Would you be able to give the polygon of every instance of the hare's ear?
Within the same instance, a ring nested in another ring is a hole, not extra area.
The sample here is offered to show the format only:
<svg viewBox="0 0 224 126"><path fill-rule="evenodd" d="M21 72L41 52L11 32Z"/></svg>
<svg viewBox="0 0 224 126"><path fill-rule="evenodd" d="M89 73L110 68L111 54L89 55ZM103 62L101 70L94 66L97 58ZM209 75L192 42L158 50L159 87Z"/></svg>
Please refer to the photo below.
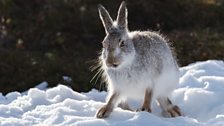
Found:
<svg viewBox="0 0 224 126"><path fill-rule="evenodd" d="M117 20L117 24L119 27L119 28L123 29L127 29L127 23L128 25L127 19L128 11L127 10L125 1L123 1L120 6L118 11Z"/></svg>
<svg viewBox="0 0 224 126"><path fill-rule="evenodd" d="M113 21L108 12L100 3L98 6L98 8L99 14L102 22L104 26L106 33L107 33L111 30L113 23Z"/></svg>

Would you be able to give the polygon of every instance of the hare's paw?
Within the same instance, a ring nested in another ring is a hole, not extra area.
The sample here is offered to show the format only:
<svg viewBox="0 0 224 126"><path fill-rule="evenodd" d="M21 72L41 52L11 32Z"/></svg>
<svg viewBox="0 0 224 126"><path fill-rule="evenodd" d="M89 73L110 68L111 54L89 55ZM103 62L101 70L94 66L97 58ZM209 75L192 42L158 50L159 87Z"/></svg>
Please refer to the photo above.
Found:
<svg viewBox="0 0 224 126"><path fill-rule="evenodd" d="M140 108L136 110L138 111L142 111L151 112L151 108L148 106L143 106Z"/></svg>
<svg viewBox="0 0 224 126"><path fill-rule="evenodd" d="M166 111L168 112L163 111L162 115L163 113L163 116L168 117L176 117L181 116L181 112L179 107L175 105L173 106Z"/></svg>
<svg viewBox="0 0 224 126"><path fill-rule="evenodd" d="M169 109L168 110L169 114L170 112L171 117L174 117L181 116L181 112L179 107L175 105Z"/></svg>
<svg viewBox="0 0 224 126"><path fill-rule="evenodd" d="M97 118L107 118L110 114L112 111L112 109L108 108L106 105L104 106L98 110L98 111L96 115Z"/></svg>

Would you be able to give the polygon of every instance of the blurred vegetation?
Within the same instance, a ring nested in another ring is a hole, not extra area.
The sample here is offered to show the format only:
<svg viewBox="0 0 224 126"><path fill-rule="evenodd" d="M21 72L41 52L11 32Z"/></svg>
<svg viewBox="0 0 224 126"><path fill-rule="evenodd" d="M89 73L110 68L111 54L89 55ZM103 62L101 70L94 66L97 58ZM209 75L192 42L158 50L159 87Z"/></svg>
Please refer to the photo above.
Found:
<svg viewBox="0 0 224 126"><path fill-rule="evenodd" d="M95 84L89 82L96 72L92 72L88 69L94 64L93 60L96 60L101 49L101 42L105 34L104 30L99 18L97 8L97 4L101 3L106 7L114 19L115 19L121 0L30 0L1 0L0 5L0 92L6 93L14 90L23 91L28 89L43 81L47 81L51 87L60 83L68 85L77 91L87 91L94 87L99 88L99 81ZM149 29L159 31L171 41L176 49L177 56L180 66L186 65L196 61L211 59L218 59L223 60L224 56L223 50L224 48L224 0L137 0L126 0L129 11L129 26L130 30L145 30ZM72 81L66 80L63 76L71 77Z"/></svg>

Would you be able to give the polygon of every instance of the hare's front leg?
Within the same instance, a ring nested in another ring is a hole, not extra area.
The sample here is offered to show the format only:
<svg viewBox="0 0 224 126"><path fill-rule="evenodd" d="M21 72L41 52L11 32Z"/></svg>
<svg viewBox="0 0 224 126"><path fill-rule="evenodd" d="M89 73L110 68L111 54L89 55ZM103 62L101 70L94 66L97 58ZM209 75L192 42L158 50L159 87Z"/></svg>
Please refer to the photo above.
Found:
<svg viewBox="0 0 224 126"><path fill-rule="evenodd" d="M146 89L145 94L144 101L142 107L136 111L144 111L151 112L151 104L152 94L152 90L150 89Z"/></svg>
<svg viewBox="0 0 224 126"><path fill-rule="evenodd" d="M119 96L118 93L113 93L109 99L109 100L106 105L105 105L99 109L96 115L97 118L105 118L109 116L112 111L113 111L114 107L115 106Z"/></svg>
<svg viewBox="0 0 224 126"><path fill-rule="evenodd" d="M168 117L174 117L181 116L181 112L179 107L177 105L173 105L169 98L165 97L161 97L157 99L160 105L163 110L163 116Z"/></svg>

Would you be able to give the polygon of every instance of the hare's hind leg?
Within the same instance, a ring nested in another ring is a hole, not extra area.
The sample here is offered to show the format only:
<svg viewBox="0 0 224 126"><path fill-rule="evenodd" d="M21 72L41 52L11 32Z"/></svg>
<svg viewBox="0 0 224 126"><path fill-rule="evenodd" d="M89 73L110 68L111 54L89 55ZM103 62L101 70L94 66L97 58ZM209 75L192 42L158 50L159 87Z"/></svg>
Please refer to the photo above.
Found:
<svg viewBox="0 0 224 126"><path fill-rule="evenodd" d="M143 104L141 108L137 109L137 111L144 111L151 112L151 106L152 94L152 90L150 89L146 89L145 94L144 100Z"/></svg>
<svg viewBox="0 0 224 126"><path fill-rule="evenodd" d="M173 105L169 98L165 97L161 97L157 99L163 111L163 113L162 111L163 116L168 117L174 117L181 116L181 112L179 107L177 105Z"/></svg>

